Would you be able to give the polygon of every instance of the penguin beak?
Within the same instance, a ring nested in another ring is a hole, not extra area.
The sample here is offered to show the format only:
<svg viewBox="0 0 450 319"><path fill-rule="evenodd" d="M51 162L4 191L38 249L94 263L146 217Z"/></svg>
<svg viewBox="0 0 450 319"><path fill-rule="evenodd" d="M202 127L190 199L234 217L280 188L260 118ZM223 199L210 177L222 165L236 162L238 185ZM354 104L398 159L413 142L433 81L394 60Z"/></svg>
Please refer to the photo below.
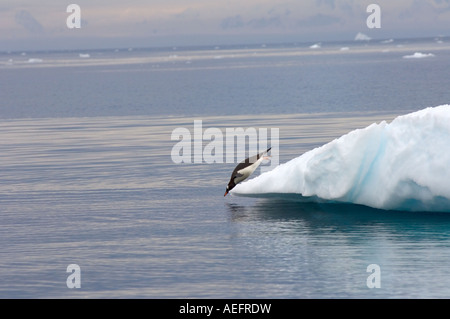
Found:
<svg viewBox="0 0 450 319"><path fill-rule="evenodd" d="M228 194L228 190L227 190L224 195L224 197Z"/></svg>

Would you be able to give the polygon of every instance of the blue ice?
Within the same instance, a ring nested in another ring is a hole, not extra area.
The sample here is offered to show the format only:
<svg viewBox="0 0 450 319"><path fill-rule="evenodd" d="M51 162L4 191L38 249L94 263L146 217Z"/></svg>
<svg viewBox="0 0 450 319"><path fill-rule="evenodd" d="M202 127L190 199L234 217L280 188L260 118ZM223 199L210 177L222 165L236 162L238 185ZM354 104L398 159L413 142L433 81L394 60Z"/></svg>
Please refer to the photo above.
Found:
<svg viewBox="0 0 450 319"><path fill-rule="evenodd" d="M275 196L316 201L353 203L388 210L425 211L443 211L450 212L450 105L435 106L395 118L392 122L375 123L363 129L358 129L276 167L270 171L237 185L231 193L235 195L265 197Z"/></svg>

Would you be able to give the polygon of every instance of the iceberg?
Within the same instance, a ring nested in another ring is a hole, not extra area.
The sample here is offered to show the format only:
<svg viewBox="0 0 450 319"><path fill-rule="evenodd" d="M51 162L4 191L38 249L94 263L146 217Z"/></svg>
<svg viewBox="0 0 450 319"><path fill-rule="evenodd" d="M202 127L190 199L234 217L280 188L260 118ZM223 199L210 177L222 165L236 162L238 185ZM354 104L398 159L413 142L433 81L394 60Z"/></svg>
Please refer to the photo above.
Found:
<svg viewBox="0 0 450 319"><path fill-rule="evenodd" d="M43 61L42 59L38 58L30 58L29 60L28 58L28 63L42 63Z"/></svg>
<svg viewBox="0 0 450 319"><path fill-rule="evenodd" d="M431 211L450 212L450 105L435 106L395 118L392 122L374 123L365 128L352 131L320 147L314 149L250 180L238 184L230 194L242 196L292 198L302 201L330 202L358 204L380 209L410 211Z"/></svg>
<svg viewBox="0 0 450 319"><path fill-rule="evenodd" d="M403 58L408 59L417 59L430 57L434 57L434 54L430 53L426 53L416 52L415 53L411 55L407 55L403 56Z"/></svg>
<svg viewBox="0 0 450 319"><path fill-rule="evenodd" d="M320 49L321 47L321 43L318 43L314 44L308 47L311 49Z"/></svg>
<svg viewBox="0 0 450 319"><path fill-rule="evenodd" d="M355 35L354 41L369 41L372 39L367 35L363 33L359 32Z"/></svg>

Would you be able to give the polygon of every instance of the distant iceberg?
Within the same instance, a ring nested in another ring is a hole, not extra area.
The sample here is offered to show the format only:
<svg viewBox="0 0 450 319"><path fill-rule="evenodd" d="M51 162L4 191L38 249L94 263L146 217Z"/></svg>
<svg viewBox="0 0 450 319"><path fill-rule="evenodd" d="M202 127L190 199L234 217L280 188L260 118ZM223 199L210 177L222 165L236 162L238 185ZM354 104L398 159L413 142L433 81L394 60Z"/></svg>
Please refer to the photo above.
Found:
<svg viewBox="0 0 450 319"><path fill-rule="evenodd" d="M378 124L375 123L363 129L355 130L343 136L276 167L276 168L257 177L237 185L231 193L244 196L293 198L303 201L341 202L359 204L387 210L426 211L450 211L450 105L442 105L398 117L389 124L384 121Z"/></svg>
<svg viewBox="0 0 450 319"><path fill-rule="evenodd" d="M29 60L28 58L28 63L42 63L43 61L43 59L37 58L30 58Z"/></svg>
<svg viewBox="0 0 450 319"><path fill-rule="evenodd" d="M359 32L358 32L355 37L354 40L357 41L370 41L371 39L370 37L363 33Z"/></svg>
<svg viewBox="0 0 450 319"><path fill-rule="evenodd" d="M427 54L419 52L416 52L412 55L407 55L403 56L403 58L408 59L412 58L415 59L421 58L434 57L435 55L431 53L427 53Z"/></svg>

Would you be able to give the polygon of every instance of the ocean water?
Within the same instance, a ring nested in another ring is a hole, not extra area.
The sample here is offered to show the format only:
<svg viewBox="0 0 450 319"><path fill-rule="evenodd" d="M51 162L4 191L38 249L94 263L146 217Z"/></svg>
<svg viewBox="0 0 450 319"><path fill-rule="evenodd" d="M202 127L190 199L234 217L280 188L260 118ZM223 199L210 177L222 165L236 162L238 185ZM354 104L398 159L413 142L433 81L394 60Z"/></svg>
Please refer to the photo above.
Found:
<svg viewBox="0 0 450 319"><path fill-rule="evenodd" d="M450 100L447 71L450 65L450 39L399 40L389 43L323 43L320 49L310 49L308 44L187 48L104 50L84 52L7 52L0 54L0 298L448 298L450 294L450 213L389 211L348 204L301 203L285 200L222 196L235 163L192 163L175 164L170 153L177 142L171 139L172 132L180 127L194 133L194 120L202 120L203 128L270 128L279 128L279 162L283 163L355 129L429 106L445 104ZM79 265L81 288L67 288L67 266ZM379 265L379 288L368 288L369 265ZM423 53L420 58L403 58L417 52Z"/></svg>

